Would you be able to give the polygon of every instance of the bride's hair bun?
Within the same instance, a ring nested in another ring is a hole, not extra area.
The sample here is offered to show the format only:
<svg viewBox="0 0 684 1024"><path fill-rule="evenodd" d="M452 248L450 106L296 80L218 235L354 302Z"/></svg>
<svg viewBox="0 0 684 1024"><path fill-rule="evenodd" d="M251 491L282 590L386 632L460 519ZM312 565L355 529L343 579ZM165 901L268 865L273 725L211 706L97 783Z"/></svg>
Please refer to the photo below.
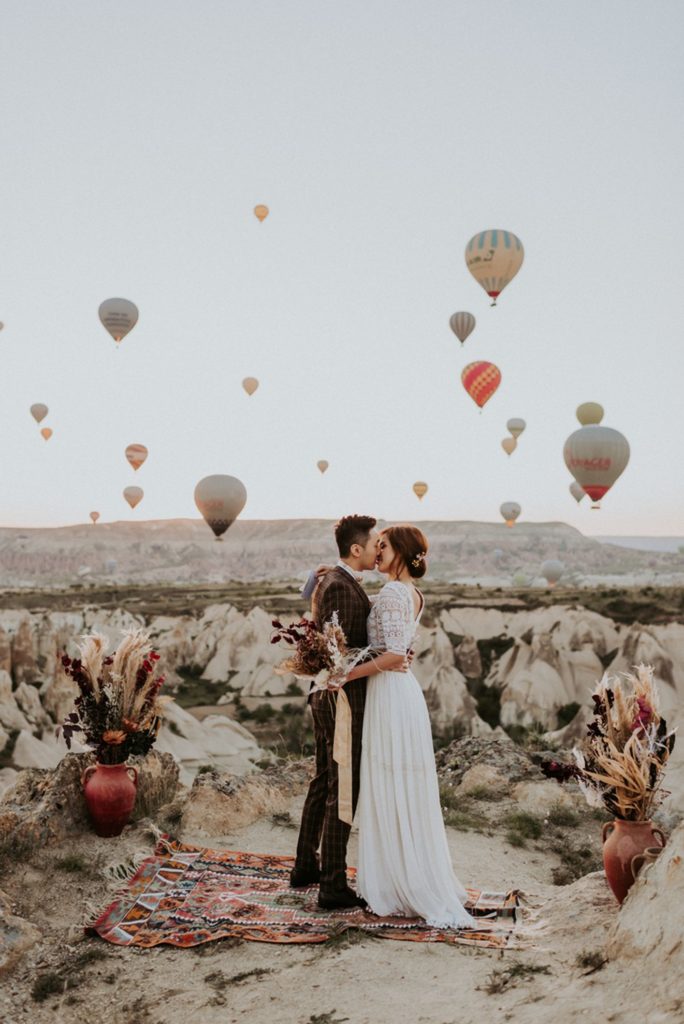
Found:
<svg viewBox="0 0 684 1024"><path fill-rule="evenodd" d="M420 579L425 575L427 567L426 558L429 546L427 539L420 529L407 523L388 527L380 532L386 537L395 553L395 563L392 567L392 571L400 572L404 564L413 579Z"/></svg>

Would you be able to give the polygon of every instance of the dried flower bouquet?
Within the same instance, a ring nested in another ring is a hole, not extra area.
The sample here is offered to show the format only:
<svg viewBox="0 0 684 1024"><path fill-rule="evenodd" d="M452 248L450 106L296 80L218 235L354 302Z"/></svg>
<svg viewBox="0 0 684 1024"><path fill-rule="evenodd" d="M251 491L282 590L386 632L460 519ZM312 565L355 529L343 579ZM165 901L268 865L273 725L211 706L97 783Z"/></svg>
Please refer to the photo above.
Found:
<svg viewBox="0 0 684 1024"><path fill-rule="evenodd" d="M63 671L77 684L79 693L75 701L75 710L66 717L62 727L66 743L70 749L73 733L84 733L85 743L95 751L99 762L103 764L119 764L136 754L146 754L154 744L160 727L165 707L173 698L159 695L165 677L156 674L159 654L151 648L149 635L140 629L124 632L120 645L113 654L108 654L108 639L96 633L83 637L79 646L80 657L71 659L66 653L60 658Z"/></svg>
<svg viewBox="0 0 684 1024"><path fill-rule="evenodd" d="M658 693L652 667L641 664L635 668L635 674L624 673L621 678L604 676L593 693L594 717L587 727L587 735L582 745L572 750L574 764L545 760L541 766L545 775L561 783L570 779L576 779L588 803L595 807L604 806L614 817L627 821L647 821L668 793L662 787L665 767L674 746L675 736L660 713Z"/></svg>

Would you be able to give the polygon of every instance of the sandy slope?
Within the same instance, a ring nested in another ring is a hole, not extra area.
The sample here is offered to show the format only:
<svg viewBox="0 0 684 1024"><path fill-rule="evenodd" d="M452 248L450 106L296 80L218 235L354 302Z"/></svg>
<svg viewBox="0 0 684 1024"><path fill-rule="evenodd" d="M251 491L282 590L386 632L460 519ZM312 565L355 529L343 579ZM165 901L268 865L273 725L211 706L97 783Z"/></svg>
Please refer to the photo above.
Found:
<svg viewBox="0 0 684 1024"><path fill-rule="evenodd" d="M352 1024L473 1024L484 1021L548 1022L550 1016L559 1024L595 1018L629 1024L658 1024L681 1019L673 1009L674 994L648 993L648 981L632 966L609 965L588 976L575 964L579 952L602 950L618 909L600 873L590 875L562 889L550 884L555 857L509 847L502 837L448 830L455 868L463 881L494 888L519 886L537 907L529 912L519 931L528 948L503 952L362 938L359 942L314 946L276 946L254 943L215 943L193 950L157 949L149 951L124 950L95 939L83 939L80 927L87 900L99 907L107 900L101 870L88 876L55 870L54 861L74 849L74 843L44 853L32 864L18 867L2 884L15 902L16 913L40 925L44 937L6 982L0 1001L0 1016L9 1024L22 1020L98 1024L219 1024L331 1024L342 1021ZM297 831L261 820L237 832L212 838L210 846L292 853ZM62 968L91 948L104 957L77 971L83 982L73 990L38 1003L31 1000L30 987L39 973ZM116 842L80 836L75 850L94 864L152 849L152 839L138 826ZM516 962L549 970L517 980L502 992L489 994L486 988L493 972L509 970ZM292 816L298 819L301 797L291 803ZM45 888L46 870L51 863L50 886Z"/></svg>

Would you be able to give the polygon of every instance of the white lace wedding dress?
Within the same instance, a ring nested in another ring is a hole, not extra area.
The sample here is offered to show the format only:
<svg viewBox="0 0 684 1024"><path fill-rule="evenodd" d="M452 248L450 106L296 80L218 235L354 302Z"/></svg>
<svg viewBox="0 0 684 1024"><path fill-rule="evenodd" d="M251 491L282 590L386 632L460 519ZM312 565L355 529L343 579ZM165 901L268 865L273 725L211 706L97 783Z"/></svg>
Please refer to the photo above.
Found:
<svg viewBox="0 0 684 1024"><path fill-rule="evenodd" d="M453 871L443 822L428 711L420 686L411 671L406 673L388 672L369 677L364 717L360 788L356 819L359 830L357 889L372 911L380 916L397 915L422 918L433 927L473 928L477 924L463 906L467 894ZM411 646L422 610L415 618L411 586L398 581L387 582L373 603L368 622L368 643L378 650L405 654Z"/></svg>

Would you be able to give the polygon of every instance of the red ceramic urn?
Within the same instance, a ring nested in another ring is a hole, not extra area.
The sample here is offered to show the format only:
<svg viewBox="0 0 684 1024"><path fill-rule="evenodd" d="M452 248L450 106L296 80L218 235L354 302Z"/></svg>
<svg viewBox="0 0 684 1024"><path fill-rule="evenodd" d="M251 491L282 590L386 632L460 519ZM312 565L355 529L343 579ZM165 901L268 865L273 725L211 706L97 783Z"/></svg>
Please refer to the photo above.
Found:
<svg viewBox="0 0 684 1024"><path fill-rule="evenodd" d="M603 860L606 875L609 885L621 905L635 879L632 869L632 859L651 847L664 846L666 841L663 832L650 821L631 821L616 819L603 825Z"/></svg>
<svg viewBox="0 0 684 1024"><path fill-rule="evenodd" d="M124 763L111 765L98 763L86 767L81 778L88 811L97 835L104 837L118 836L128 822L134 806L137 788L137 769Z"/></svg>

